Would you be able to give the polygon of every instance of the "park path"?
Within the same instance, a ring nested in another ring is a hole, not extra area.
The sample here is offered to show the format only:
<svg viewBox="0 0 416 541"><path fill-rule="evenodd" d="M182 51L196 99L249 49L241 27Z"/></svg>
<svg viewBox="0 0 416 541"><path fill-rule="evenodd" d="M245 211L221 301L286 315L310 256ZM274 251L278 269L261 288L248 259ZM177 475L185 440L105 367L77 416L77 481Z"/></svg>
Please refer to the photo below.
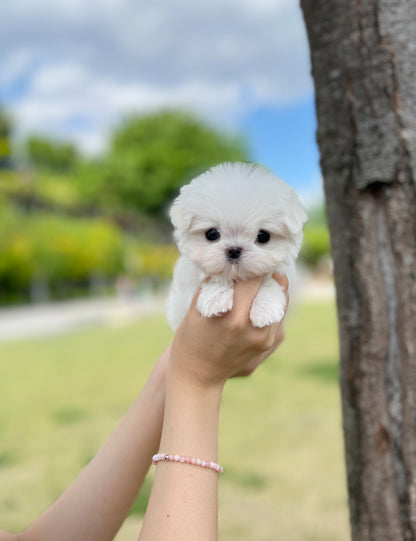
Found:
<svg viewBox="0 0 416 541"><path fill-rule="evenodd" d="M84 327L104 324L113 325L122 324L135 320L144 315L163 310L165 295L142 294L141 296L97 299L85 299L6 308L0 309L0 342L18 340L26 338L37 337L63 333Z"/></svg>
<svg viewBox="0 0 416 541"><path fill-rule="evenodd" d="M121 325L137 319L148 314L162 311L166 300L166 293L158 295L144 293L139 296L121 296L116 298L90 299L75 300L7 308L0 309L0 342L13 341L28 338L45 336L67 332L84 327L98 325ZM321 300L334 298L334 288L332 282L326 281L307 280L302 280L296 296L303 300Z"/></svg>

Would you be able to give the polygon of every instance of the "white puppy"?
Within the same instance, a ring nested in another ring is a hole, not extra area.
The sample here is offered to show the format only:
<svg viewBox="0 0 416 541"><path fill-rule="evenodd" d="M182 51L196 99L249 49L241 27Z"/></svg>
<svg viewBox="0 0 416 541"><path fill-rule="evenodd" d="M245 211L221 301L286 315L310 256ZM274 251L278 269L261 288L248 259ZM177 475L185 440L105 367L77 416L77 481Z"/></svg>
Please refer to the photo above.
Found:
<svg viewBox="0 0 416 541"><path fill-rule="evenodd" d="M234 282L257 276L263 277L262 283L251 308L250 317L252 324L257 327L267 326L282 319L286 305L286 299L283 289L272 277L272 273L290 274L301 246L303 226L307 218L305 211L295 191L283 181L261 166L239 163L226 163L212 168L194 179L190 184L183 186L171 209L170 215L174 228L174 236L181 255L175 267L171 290L167 305L167 317L171 328L175 331L186 314L197 291L201 288L196 307L206 317L218 316L232 309L233 304Z"/></svg>

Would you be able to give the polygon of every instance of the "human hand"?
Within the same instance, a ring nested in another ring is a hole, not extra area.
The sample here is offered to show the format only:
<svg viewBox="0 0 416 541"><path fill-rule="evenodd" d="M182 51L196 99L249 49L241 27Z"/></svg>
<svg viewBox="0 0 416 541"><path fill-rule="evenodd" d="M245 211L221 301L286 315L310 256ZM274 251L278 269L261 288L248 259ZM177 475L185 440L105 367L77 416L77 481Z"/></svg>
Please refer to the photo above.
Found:
<svg viewBox="0 0 416 541"><path fill-rule="evenodd" d="M282 341L284 337L282 322L267 327L259 328L253 327L249 318L251 304L256 295L261 283L260 277L235 284L234 303L232 310L221 316L208 318L201 316L196 307L197 295L194 299L189 312L176 332L172 345L169 369L174 376L190 381L199 387L222 387L228 378L238 376L245 376L251 374L276 348ZM286 276L277 276L273 277L287 292L288 282Z"/></svg>
<svg viewBox="0 0 416 541"><path fill-rule="evenodd" d="M282 322L279 323L279 328L277 332L275 343L273 349L270 351L266 351L263 356L261 355L257 357L253 358L252 362L249 363L240 370L231 376L232 378L237 377L247 377L251 375L280 345L283 341L285 336L284 330Z"/></svg>

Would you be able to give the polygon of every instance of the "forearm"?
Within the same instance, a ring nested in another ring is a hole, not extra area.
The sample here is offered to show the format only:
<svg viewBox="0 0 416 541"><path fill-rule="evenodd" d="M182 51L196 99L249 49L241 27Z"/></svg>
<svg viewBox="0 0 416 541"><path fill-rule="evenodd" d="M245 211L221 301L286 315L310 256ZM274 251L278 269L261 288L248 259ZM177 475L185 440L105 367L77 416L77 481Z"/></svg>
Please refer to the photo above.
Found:
<svg viewBox="0 0 416 541"><path fill-rule="evenodd" d="M143 541L213 541L217 541L217 493L218 473L212 470L196 466L174 462L160 462L156 468L152 491L142 530L139 539ZM165 416L160 447L161 452L199 458L217 462L218 448L218 423L221 388L212 388L208 390L201 390L185 381L170 380L167 388Z"/></svg>
<svg viewBox="0 0 416 541"><path fill-rule="evenodd" d="M21 541L65 541L69 540L86 541L108 541L112 540L126 516L136 496L151 463L151 457L159 445L163 415L165 390L164 373L159 369L155 369L138 397L113 433L94 458L64 493L21 537Z"/></svg>

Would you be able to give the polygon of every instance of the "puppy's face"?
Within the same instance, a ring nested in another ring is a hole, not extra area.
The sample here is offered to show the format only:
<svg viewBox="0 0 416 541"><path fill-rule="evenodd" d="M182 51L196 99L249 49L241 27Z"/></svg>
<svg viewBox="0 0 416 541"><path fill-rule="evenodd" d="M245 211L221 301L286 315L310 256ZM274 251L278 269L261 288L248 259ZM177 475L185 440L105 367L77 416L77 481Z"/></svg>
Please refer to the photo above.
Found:
<svg viewBox="0 0 416 541"><path fill-rule="evenodd" d="M181 252L194 262L205 274L211 276L220 274L231 279L245 279L255 276L263 276L276 270L281 264L286 262L289 254L296 258L295 247L285 233L283 228L272 227L270 222L265 221L264 225L243 220L238 224L231 224L206 217L195 217L192 221L189 228L180 240Z"/></svg>
<svg viewBox="0 0 416 541"><path fill-rule="evenodd" d="M306 215L294 191L286 184L261 168L249 168L241 164L229 164L225 166L219 166L202 175L183 188L171 211L171 216L175 229L175 236L180 252L191 260L208 276L222 275L230 279L245 279L255 276L262 276L283 269L295 259L300 248L302 237L302 228Z"/></svg>

